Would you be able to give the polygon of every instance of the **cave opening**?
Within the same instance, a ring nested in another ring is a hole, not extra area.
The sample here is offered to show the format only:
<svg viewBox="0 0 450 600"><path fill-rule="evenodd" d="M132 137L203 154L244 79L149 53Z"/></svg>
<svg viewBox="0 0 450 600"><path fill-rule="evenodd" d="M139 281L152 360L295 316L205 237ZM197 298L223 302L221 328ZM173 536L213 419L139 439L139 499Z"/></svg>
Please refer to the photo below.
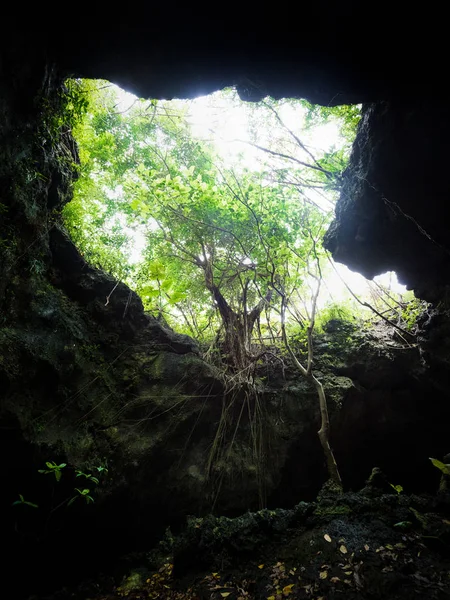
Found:
<svg viewBox="0 0 450 600"><path fill-rule="evenodd" d="M322 248L322 238L332 219L340 188L340 181L347 164L360 117L360 105L322 107L303 100L266 98L258 102L242 101L234 88L190 100L159 101L142 99L106 81L100 80L70 81L70 89L82 88L90 106L73 130L80 152L80 176L75 184L74 198L63 210L64 222L77 246L89 263L107 272L139 294L147 310L171 327L206 344L213 339L218 326L217 305L192 265L210 242L216 255L229 253L227 280L236 278L241 270L253 271L252 296L261 295L261 247L266 241L259 232L259 240L244 238L259 221L271 221L272 233L268 230L263 234L296 252L309 236L314 238L323 253L319 263L321 290L317 302L319 313L318 322L345 317L370 322L384 315L413 328L414 317L422 306L399 282L394 272L376 276L372 282L335 261ZM311 300L303 289L312 283L310 261L303 255L303 265L291 264L298 274L296 308L300 321L305 322ZM266 311L262 317L263 337L272 336L270 319L279 331L278 317ZM249 193L255 195L256 189L261 199L258 205L246 204ZM222 239L213 240L213 234L229 220ZM219 216L219 208L228 214Z"/></svg>

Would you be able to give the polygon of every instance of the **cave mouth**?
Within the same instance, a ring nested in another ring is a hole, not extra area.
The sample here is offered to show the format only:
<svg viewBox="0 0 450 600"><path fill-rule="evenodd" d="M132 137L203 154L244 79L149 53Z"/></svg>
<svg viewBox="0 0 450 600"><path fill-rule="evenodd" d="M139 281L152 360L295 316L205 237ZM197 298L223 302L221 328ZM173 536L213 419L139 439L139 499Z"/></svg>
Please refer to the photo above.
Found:
<svg viewBox="0 0 450 600"><path fill-rule="evenodd" d="M241 269L256 272L261 262L261 247L265 242L255 228L259 220L271 220L273 232L265 231L264 235L280 236L298 252L310 235L323 253L311 277L311 260L303 255L302 294L298 294L297 305L311 303L311 288L319 266L321 285L318 306L325 318L372 318L373 314L366 305L373 302L382 313L413 302L415 297L399 284L395 274L387 274L370 281L334 262L321 248L322 238L332 219L340 188L341 175L347 164L360 116L360 106L321 107L303 100L287 99L276 101L268 97L259 102L243 102L233 87L191 100L158 101L139 98L105 80L68 80L72 96L88 99L73 133L79 147L81 166L72 201L63 209L64 220L73 240L89 263L104 270L139 294L147 310L175 329L203 341L213 336L214 306L192 263L204 253L210 255L208 234L216 234L213 252L231 255L235 277ZM259 205L246 201L256 189L262 199ZM255 280L253 294L261 293ZM196 246L192 241L203 237Z"/></svg>

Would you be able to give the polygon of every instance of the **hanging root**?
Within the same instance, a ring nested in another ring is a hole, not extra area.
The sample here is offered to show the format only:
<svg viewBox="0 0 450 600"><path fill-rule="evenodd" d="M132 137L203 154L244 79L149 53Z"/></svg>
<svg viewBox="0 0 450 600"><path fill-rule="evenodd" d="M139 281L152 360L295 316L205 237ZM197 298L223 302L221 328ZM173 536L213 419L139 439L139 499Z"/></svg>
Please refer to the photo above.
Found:
<svg viewBox="0 0 450 600"><path fill-rule="evenodd" d="M258 502L261 509L266 505L266 442L264 434L265 415L261 404L259 392L254 385L250 383L245 373L241 372L232 376L226 376L226 387L223 399L221 415L211 447L206 466L207 479L209 483L213 510L217 502L225 480L231 481L240 474L248 478L248 470L254 470L258 494ZM246 441L242 434L247 424L250 437Z"/></svg>

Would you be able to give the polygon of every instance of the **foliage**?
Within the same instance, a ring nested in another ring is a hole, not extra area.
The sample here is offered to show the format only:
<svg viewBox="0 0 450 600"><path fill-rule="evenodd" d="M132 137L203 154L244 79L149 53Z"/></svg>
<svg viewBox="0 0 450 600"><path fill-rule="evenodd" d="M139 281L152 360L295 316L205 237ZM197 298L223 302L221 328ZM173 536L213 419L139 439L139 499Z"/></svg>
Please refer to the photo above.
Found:
<svg viewBox="0 0 450 600"><path fill-rule="evenodd" d="M304 100L303 104L306 109L305 123L308 128L316 127L328 123L334 119L340 126L342 137L347 140L353 140L356 135L356 131L360 120L360 105L344 105L333 107L323 107L318 105L314 105Z"/></svg>
<svg viewBox="0 0 450 600"><path fill-rule="evenodd" d="M248 313L265 297L271 276L268 269L274 267L284 280L288 272L293 287L300 288L307 279L305 259L311 247L310 233L317 240L330 219L317 204L315 194L337 182L345 161L345 151L313 157L294 130L284 124L286 111L306 111L300 102L265 100L261 107L239 103L239 110L247 110L250 134L248 145L257 146L258 166L251 169L235 161L232 167L225 163L209 143L193 136L189 122L186 102L170 103L135 99L130 110L121 110L114 88L106 82L82 82L90 98L87 116L74 130L80 148L81 176L76 185L75 199L66 207L64 215L70 233L89 261L129 284L140 294L147 309L162 315L167 322L201 341L214 339L220 326L218 303L206 279L206 257L212 270L211 277L235 315ZM268 322L269 314L258 320L259 337L272 336ZM238 107L235 91L228 90L223 94ZM133 256L136 238L142 247L141 258ZM261 139L261 132L269 132L271 136ZM326 121L331 119L332 110L327 110ZM267 264L269 246L272 264ZM277 319L271 305L268 311Z"/></svg>
<svg viewBox="0 0 450 600"><path fill-rule="evenodd" d="M47 469L42 469L38 471L39 473L44 474L52 474L54 475L57 482L61 481L62 473L62 469L63 469L67 466L66 463L62 463L58 465L53 461L49 462L50 461L46 462Z"/></svg>
<svg viewBox="0 0 450 600"><path fill-rule="evenodd" d="M318 312L316 320L315 329L317 333L322 333L327 324L331 321L340 321L345 323L354 324L355 320L355 313L354 308L346 304L330 303L320 310Z"/></svg>
<svg viewBox="0 0 450 600"><path fill-rule="evenodd" d="M43 126L47 128L47 131L52 139L58 143L61 129L67 130L75 128L81 123L88 109L89 101L86 94L87 88L86 84L83 80L68 79L60 90L57 98L58 106L58 110L53 106L48 104L49 100L44 97L40 104L44 114Z"/></svg>
<svg viewBox="0 0 450 600"><path fill-rule="evenodd" d="M411 291L402 299L402 305L400 313L400 318L405 329L412 332L417 326L417 320L425 311L428 304L420 299L414 297Z"/></svg>
<svg viewBox="0 0 450 600"><path fill-rule="evenodd" d="M395 485L390 483L391 484L389 484L396 493L399 494L403 492L403 486L399 485Z"/></svg>
<svg viewBox="0 0 450 600"><path fill-rule="evenodd" d="M20 505L24 505L29 506L33 508L38 508L38 505L36 504L25 500L23 495L21 494L19 494L19 500L16 501L12 503L13 506Z"/></svg>
<svg viewBox="0 0 450 600"><path fill-rule="evenodd" d="M444 475L449 476L450 476L450 464L446 464L439 460L434 458L430 458L430 460L435 467L441 471Z"/></svg>
<svg viewBox="0 0 450 600"><path fill-rule="evenodd" d="M92 503L94 502L94 498L90 495L90 489L86 488L82 489L78 488L75 488L75 490L78 494L78 497L77 495L73 497L69 500L68 505L69 506L79 498L83 499L85 500L87 504Z"/></svg>
<svg viewBox="0 0 450 600"><path fill-rule="evenodd" d="M61 480L63 470L67 467L66 463L57 464L55 461L47 461L46 464L47 469L40 469L38 472L42 474L47 474L54 475L57 483ZM84 499L87 504L95 502L91 494L91 490L87 488L74 488L74 492L78 493L71 498L61 502L59 506L62 506L67 503L67 507L71 505L79 498ZM82 478L94 485L98 485L100 481L98 477L92 473L81 471L80 469L74 468L75 478ZM108 473L107 467L103 465L94 467L98 475ZM19 495L21 500L14 503L15 504L22 503L34 506L33 504L23 501L23 496Z"/></svg>
<svg viewBox="0 0 450 600"><path fill-rule="evenodd" d="M77 469L76 472L76 477L83 477L92 482L96 484L100 483L99 482L98 478L89 473L85 473Z"/></svg>

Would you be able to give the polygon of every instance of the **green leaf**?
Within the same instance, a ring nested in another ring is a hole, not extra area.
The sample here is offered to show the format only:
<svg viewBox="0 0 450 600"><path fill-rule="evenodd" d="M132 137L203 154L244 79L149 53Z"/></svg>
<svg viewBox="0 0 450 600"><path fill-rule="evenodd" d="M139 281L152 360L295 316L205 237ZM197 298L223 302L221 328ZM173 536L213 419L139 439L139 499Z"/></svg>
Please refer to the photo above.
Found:
<svg viewBox="0 0 450 600"><path fill-rule="evenodd" d="M390 484L390 485L399 495L402 491L403 493L403 487L400 485L396 485Z"/></svg>
<svg viewBox="0 0 450 600"><path fill-rule="evenodd" d="M57 470L54 471L56 480L57 481L59 482L61 479L62 475L61 471Z"/></svg>
<svg viewBox="0 0 450 600"><path fill-rule="evenodd" d="M155 279L162 279L165 277L166 269L164 264L160 261L154 261L151 263L147 265L150 278Z"/></svg>
<svg viewBox="0 0 450 600"><path fill-rule="evenodd" d="M430 458L430 460L434 466L440 470L444 475L450 476L450 465L442 462L437 459L433 458Z"/></svg>
<svg viewBox="0 0 450 600"><path fill-rule="evenodd" d="M186 300L187 296L186 292L176 291L172 293L170 298L169 301L170 304L175 304L184 300Z"/></svg>
<svg viewBox="0 0 450 600"><path fill-rule="evenodd" d="M173 280L170 278L168 278L164 280L161 285L161 290L163 291L169 291L173 283Z"/></svg>
<svg viewBox="0 0 450 600"><path fill-rule="evenodd" d="M413 524L409 521L400 521L402 522L395 523L394 526L400 529L407 529L411 527L412 525Z"/></svg>

